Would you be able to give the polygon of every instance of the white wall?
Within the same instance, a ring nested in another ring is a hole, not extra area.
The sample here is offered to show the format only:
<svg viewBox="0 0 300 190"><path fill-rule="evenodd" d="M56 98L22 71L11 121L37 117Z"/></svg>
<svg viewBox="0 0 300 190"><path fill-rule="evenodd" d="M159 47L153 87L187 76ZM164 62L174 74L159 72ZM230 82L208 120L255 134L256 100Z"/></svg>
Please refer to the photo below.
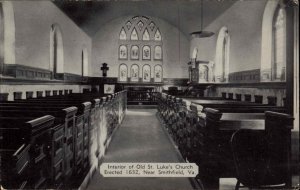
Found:
<svg viewBox="0 0 300 190"><path fill-rule="evenodd" d="M15 18L15 30L16 64L19 64L34 67L45 69L49 69L50 59L50 30L52 24L58 24L62 31L64 50L64 72L69 73L77 74L81 75L81 53L85 46L88 52L89 62L90 64L91 50L91 39L68 17L50 1L13 1L14 14Z"/></svg>
<svg viewBox="0 0 300 190"><path fill-rule="evenodd" d="M215 33L213 37L202 39L192 39L190 49L190 58L192 55L193 50L196 46L198 49L198 60L206 60L215 61L216 48L216 44L219 31L223 26L227 27L229 32L230 38L229 73L247 70L258 69L260 68L261 56L261 47L262 25L262 18L266 2L266 0L262 0L260 1L238 1L221 15L208 25L204 30L212 31Z"/></svg>

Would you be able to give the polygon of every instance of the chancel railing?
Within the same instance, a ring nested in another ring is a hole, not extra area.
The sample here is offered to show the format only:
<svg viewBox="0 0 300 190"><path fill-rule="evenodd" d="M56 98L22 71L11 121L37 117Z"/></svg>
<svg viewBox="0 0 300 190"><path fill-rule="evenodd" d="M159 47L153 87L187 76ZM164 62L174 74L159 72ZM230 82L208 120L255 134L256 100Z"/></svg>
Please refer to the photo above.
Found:
<svg viewBox="0 0 300 190"><path fill-rule="evenodd" d="M156 96L157 92L149 91L132 91L128 90L127 93L127 103L130 105L156 105L157 103L157 101Z"/></svg>

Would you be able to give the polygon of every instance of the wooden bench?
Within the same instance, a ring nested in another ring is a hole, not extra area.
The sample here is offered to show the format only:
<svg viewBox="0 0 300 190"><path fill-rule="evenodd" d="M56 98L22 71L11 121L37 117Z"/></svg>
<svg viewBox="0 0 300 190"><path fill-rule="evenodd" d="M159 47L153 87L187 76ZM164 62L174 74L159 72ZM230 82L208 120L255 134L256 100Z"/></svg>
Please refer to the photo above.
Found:
<svg viewBox="0 0 300 190"><path fill-rule="evenodd" d="M285 125L286 126L291 123L292 118L285 114L269 112L263 113L270 108L276 108L271 106L244 102L240 104L236 103L230 104L234 101L208 100L200 100L205 106L193 104L189 105L179 100L174 101L174 97L164 94L158 95L158 109L160 117L165 118L165 123L170 123L170 126L166 125L173 139L178 146L183 158L198 164L200 173L199 177L206 187L211 188L218 188L219 177L231 177L236 176L233 165L233 160L229 143L230 138L234 132L240 129L250 129L255 131L259 134L267 132L264 130L272 125L265 126L266 123L279 121L275 126ZM212 105L229 113L223 113L219 110L207 108ZM270 121L270 114L276 115ZM290 138L290 135L286 135L285 138ZM237 111L230 111L235 108ZM172 118L176 118L173 123ZM221 102L221 105L215 102ZM169 130L171 125L172 130Z"/></svg>
<svg viewBox="0 0 300 190"><path fill-rule="evenodd" d="M91 103L87 102L81 104L77 102L78 111L74 115L74 120L72 125L68 125L65 130L68 144L66 151L70 152L68 156L70 161L76 165L74 166L70 166L70 169L64 174L70 178L72 173L78 176L87 171L89 167L89 133L90 111ZM62 104L59 102L50 102L46 100L40 101L37 99L33 99L26 101L18 101L2 103L0 105L0 109L1 111L1 106L5 105L4 110L5 114L15 114L22 115L33 114L31 113L37 114L42 111L44 113L48 113L58 118L61 115L63 115L60 110L68 106L74 105L74 102L65 102ZM12 109L15 108L7 106L17 106L18 111ZM23 112L30 109L30 113L25 113ZM75 168L73 172L71 168Z"/></svg>
<svg viewBox="0 0 300 190"><path fill-rule="evenodd" d="M45 186L48 188L69 188L78 187L86 173L90 167L90 163L101 163L94 160L100 160L100 156L104 155L104 148L107 147L111 137L110 136L115 127L122 121L126 108L126 90L106 97L99 98L99 94L87 94L83 95L67 94L59 96L42 97L34 98L27 100L21 100L0 102L0 117L27 118L38 117L42 114L50 114L55 117L54 121L55 127L50 128L49 137L50 135L49 145L53 148L49 152L49 162L51 174L47 178L50 182ZM104 135L107 130L109 134ZM71 177L76 180L72 182ZM61 154L63 158L59 157Z"/></svg>
<svg viewBox="0 0 300 190"><path fill-rule="evenodd" d="M33 119L29 117L20 117L16 118L12 117L0 117L0 131L1 137L0 141L1 147L1 170L3 186L7 188L19 189L28 188L34 189L39 188L44 188L51 183L51 179L49 179L50 174L48 172L52 170L50 162L48 163L50 159L47 155L51 152L53 147L48 145L51 140L51 128L58 127L54 123L54 116L47 115L39 118Z"/></svg>
<svg viewBox="0 0 300 190"><path fill-rule="evenodd" d="M207 108L214 108L224 113L232 112L233 113L262 113L266 111L272 111L285 113L286 112L286 108L284 107L280 107L272 105L254 103L250 102L244 102L228 100L212 100L206 99L204 100L192 100L191 104L192 103L202 106L202 109ZM188 100L189 102L189 99L185 99Z"/></svg>
<svg viewBox="0 0 300 190"><path fill-rule="evenodd" d="M233 177L237 175L233 169L233 160L230 146L229 142L234 132L240 129L249 129L257 131L257 133L267 135L271 133L281 134L279 141L284 141L283 144L285 144L287 153L285 153L286 157L283 163L287 165L288 169L290 164L291 144L290 142L291 138L291 132L293 119L290 115L279 113L267 111L265 113L265 119L253 118L250 119L238 118L238 115L232 115L231 119L222 120L222 113L217 110L206 108L205 110L206 116L202 118L205 122L204 126L202 122L202 127L205 127L207 146L209 147L205 150L208 150L205 155L210 155L205 159L211 161L211 163L206 164L204 168L210 168L209 165L211 166L211 179L207 179L212 186L219 184L217 182L219 177ZM291 174L288 170L288 179L291 180ZM205 178L208 176L202 176Z"/></svg>
<svg viewBox="0 0 300 190"><path fill-rule="evenodd" d="M64 140L65 142L63 146L64 152L69 152L70 155L64 155L64 179L71 177L74 167L73 165L74 161L74 144L76 143L75 138L75 115L77 111L77 107L59 108L47 108L43 107L37 108L31 108L28 104L23 107L19 105L15 108L8 108L5 110L2 110L6 108L1 105L0 114L1 117L39 117L43 115L48 114L56 117L54 121L56 125L60 126L52 129L52 136L51 140L55 143L58 141L57 136L61 136L62 131L64 135ZM53 160L53 164L57 165L56 161L62 160L61 154L53 154L51 158ZM53 175L57 176L60 171L58 171ZM58 150L53 150L53 152L57 153ZM56 145L55 148L59 149L58 145ZM57 178L56 176L51 179Z"/></svg>

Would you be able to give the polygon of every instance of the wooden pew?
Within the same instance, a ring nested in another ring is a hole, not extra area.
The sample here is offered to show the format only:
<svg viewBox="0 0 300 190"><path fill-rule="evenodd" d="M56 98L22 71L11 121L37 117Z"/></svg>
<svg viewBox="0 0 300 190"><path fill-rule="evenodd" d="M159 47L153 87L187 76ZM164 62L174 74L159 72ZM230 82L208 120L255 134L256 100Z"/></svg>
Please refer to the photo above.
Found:
<svg viewBox="0 0 300 190"><path fill-rule="evenodd" d="M89 102L80 103L76 102L76 104L72 101L60 103L63 101L49 101L46 99L32 99L24 101L25 100L9 102L1 103L0 106L6 106L6 114L13 114L17 113L23 116L23 113L26 109L32 112L24 114L37 113L41 111L45 113L52 113L55 117L59 117L62 113L57 111L63 108L68 106L75 105L79 108L74 119L73 123L72 128L68 127L65 131L66 133L67 141L69 144L65 151L70 152L68 156L69 160L74 164L69 167L65 174L69 178L73 175L78 176L82 176L82 173L87 172L89 165L89 133L90 111L91 103ZM13 106L18 106L19 112L12 110L12 108L7 107L8 105Z"/></svg>
<svg viewBox="0 0 300 190"><path fill-rule="evenodd" d="M222 113L218 110L209 108L205 108L203 113L203 107L192 103L190 107L182 103L177 115L181 115L178 125L181 127L175 127L175 130L171 131L171 134L179 149L184 158L191 162L196 162L199 166L200 173L199 177L207 188L218 188L219 177L231 177L236 176L234 171L232 155L230 150L229 141L233 133L238 130L243 128L250 129L257 131L258 135L262 133L266 133L265 124L271 122L265 115L262 111L266 111L270 107L266 106L262 106L257 112L252 113L243 109L241 111L247 113L234 113L228 109L226 110L230 113ZM169 106L172 98L168 95L163 95L158 96L158 109L160 117L173 118L175 114L171 111L175 105ZM272 120L276 122L277 121L283 125L289 125L291 119L288 115L276 113ZM285 138L289 139L291 135L286 135ZM242 108L237 105L235 109ZM226 107L221 105L221 109ZM214 103L216 107L219 105ZM248 109L252 109L251 105ZM266 115L270 115L267 111ZM170 112L172 116L168 116Z"/></svg>
<svg viewBox="0 0 300 190"><path fill-rule="evenodd" d="M58 127L54 123L54 117L49 115L35 119L20 117L19 118L7 117L0 117L0 132L1 136L0 141L1 149L0 147L1 155L1 172L3 187L17 189L29 189L44 188L52 182L50 178L51 164L49 163L50 157L47 155L50 154L52 148L49 144L51 137L51 128Z"/></svg>
<svg viewBox="0 0 300 190"><path fill-rule="evenodd" d="M126 91L122 91L111 95L106 98L105 97L105 101L101 101L100 110L100 116L99 116L101 120L100 123L105 126L103 126L104 130L95 129L99 131L98 136L99 136L103 139L103 135L100 134L100 130L103 133L107 133L104 138L105 140L100 140L100 141L105 143L101 147L107 147L108 146L107 141L110 137L112 133L112 132L116 127L118 123L119 125L124 117L124 115L126 108ZM45 99L51 103L56 102L60 102L65 103L71 101L71 102L76 101L78 102L84 100L90 100L95 98L99 98L99 94L93 94L91 93L83 94L74 93L66 96L55 96L48 98L39 98L39 102ZM99 150L100 146L98 146L97 152L90 155L97 155L100 151L100 155L99 159L104 154L104 150ZM93 117L93 111L91 108L91 112L90 116ZM94 128L92 125L90 129ZM95 134L97 133L93 133L91 134ZM92 106L93 108L93 103Z"/></svg>
<svg viewBox="0 0 300 190"><path fill-rule="evenodd" d="M70 107L63 109L64 108L46 109L44 107L38 108L30 108L28 105L23 107L19 106L13 109L2 110L6 108L1 106L0 115L2 117L17 117L15 118L22 117L39 117L48 114L55 116L55 124L59 126L51 128L51 141L56 145L51 147L55 148L54 149L51 156L52 164L55 168L54 174L51 174L53 183L59 185L56 181L60 181L62 184L62 180L59 176L61 172L63 175L64 181L71 177L74 169L73 162L74 164L74 140L75 134L74 136L75 122L75 115L77 111L77 107ZM63 167L65 171L62 171L61 165L57 163L64 159ZM63 147L61 147L62 142L61 135L62 131L64 135L64 139ZM61 154L60 149L63 148L64 155ZM68 152L70 154L65 154Z"/></svg>
<svg viewBox="0 0 300 190"><path fill-rule="evenodd" d="M286 108L285 107L281 107L269 105L260 104L251 102L242 102L230 100L216 100L212 99L212 100L207 99L201 100L192 100L192 103L199 105L203 107L202 109L207 108L214 108L224 113L230 113L228 112L235 113L263 113L266 111L272 111L284 113L286 112ZM188 100L189 102L189 99L185 99Z"/></svg>
<svg viewBox="0 0 300 190"><path fill-rule="evenodd" d="M205 111L206 115L205 120L205 126L207 130L206 137L208 147L209 146L207 155L211 155L206 159L214 161L212 165L211 176L215 176L215 179L209 179L210 183L212 184L217 185L218 177L231 177L236 176L235 171L232 170L233 162L229 141L233 133L239 129L249 129L257 131L258 134L261 134L266 136L272 133L281 134L278 141L283 143L286 147L286 156L284 164L289 168L289 163L291 151L291 144L290 142L291 138L291 134L292 124L293 118L286 114L279 113L266 111L265 114L265 120L256 119L250 120L242 120L234 119L222 121L222 114L217 110L206 108ZM291 174L289 170L287 175L288 175L287 179L291 181ZM217 165L219 167L212 168Z"/></svg>
<svg viewBox="0 0 300 190"><path fill-rule="evenodd" d="M61 186L57 180L63 178L63 188L73 187L77 186L69 183L71 175L76 176L77 168L75 164L79 160L80 156L74 154L81 151L75 151L75 149L85 145L85 152L83 151L83 157L89 159L90 163L94 163L92 156L103 155L104 151L99 150L101 145L97 142L103 134L103 130L95 133L95 129L99 129L103 121L107 119L106 129L111 128L109 133L111 134L116 125L122 121L126 108L126 91L125 91L111 95L106 98L97 99L98 96L94 95L80 97L80 95L71 98L65 95L52 97L46 97L35 98L28 100L21 100L10 102L0 102L0 116L14 115L17 117L35 117L43 113L50 113L55 116L55 123L58 123L64 120L58 116L62 114L58 110L67 107L74 106L78 106L79 110L75 107L76 111L73 115L72 119L67 121L67 119L61 124L73 124L73 141L69 139L71 133L70 128L61 125L51 128L50 132L52 147L57 147L57 143L66 142L73 142L73 156L69 161L61 163L59 158L52 155L60 155L61 150L53 148L51 150L51 163L52 168L51 181L52 184L46 187L54 188L61 187ZM66 157L70 156L71 144L65 145L64 143L63 156ZM89 142L86 138L82 146L80 142L80 128L82 128L82 133L89 134L88 136ZM107 135L104 140L107 147L111 137ZM92 104L82 104L83 100L92 100ZM85 174L81 174L76 177L83 177ZM84 123L86 131L83 130ZM98 127L89 127L92 126L96 126L98 123ZM65 168L62 172L60 168ZM80 183L80 179L76 181Z"/></svg>

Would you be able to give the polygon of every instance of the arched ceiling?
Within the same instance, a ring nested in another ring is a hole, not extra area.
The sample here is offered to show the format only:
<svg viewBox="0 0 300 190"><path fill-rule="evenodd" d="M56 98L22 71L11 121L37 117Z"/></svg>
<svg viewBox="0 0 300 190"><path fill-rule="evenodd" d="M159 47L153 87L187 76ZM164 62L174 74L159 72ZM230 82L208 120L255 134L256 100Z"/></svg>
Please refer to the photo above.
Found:
<svg viewBox="0 0 300 190"><path fill-rule="evenodd" d="M201 0L133 0L129 1L121 0L81 1L63 1L57 0L53 3L58 7L91 37L105 24L116 18L132 15L141 15L160 18L179 28L184 34L189 35L189 33L200 30L201 14ZM236 0L203 0L203 25L204 27L208 25L234 4Z"/></svg>

